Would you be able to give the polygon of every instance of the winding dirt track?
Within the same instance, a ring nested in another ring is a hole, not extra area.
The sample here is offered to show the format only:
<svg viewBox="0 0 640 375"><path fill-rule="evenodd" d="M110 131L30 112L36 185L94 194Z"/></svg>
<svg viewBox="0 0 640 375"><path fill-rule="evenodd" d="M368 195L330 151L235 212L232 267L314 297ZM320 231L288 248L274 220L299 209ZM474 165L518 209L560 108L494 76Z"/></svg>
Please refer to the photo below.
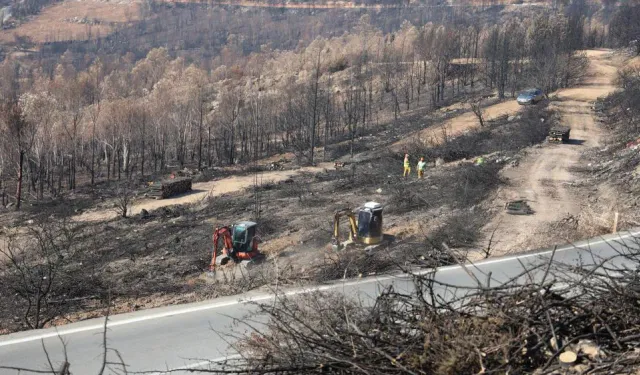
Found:
<svg viewBox="0 0 640 375"><path fill-rule="evenodd" d="M419 141L426 144L438 144L444 141L444 137L455 137L480 126L478 118L471 112L467 112L450 119L438 126L432 126L425 129L414 132L407 137L391 145L390 150L398 152L403 151L412 142ZM511 100L484 107L482 111L485 122L505 115L511 115L517 113L520 107L515 100ZM462 104L458 103L448 107L454 109L469 109Z"/></svg>
<svg viewBox="0 0 640 375"><path fill-rule="evenodd" d="M144 209L148 211L164 207L197 203L205 199L239 191L252 187L254 183L254 175L248 175L244 176L233 176L218 180L207 182L193 184L193 192L168 199L157 200L149 199L145 199L137 202L130 208L130 215L135 215L140 213ZM333 168L333 164L329 163L321 163L314 167L306 167L293 170L263 172L257 176L264 183L270 182L275 183L286 180L303 172L318 173L326 169ZM100 221L114 218L118 215L115 210L101 209L100 210L90 211L74 217L75 221L81 222Z"/></svg>
<svg viewBox="0 0 640 375"><path fill-rule="evenodd" d="M563 241L563 238L554 238L548 226L559 221L568 215L578 215L581 209L581 197L576 195L568 186L575 179L570 170L579 163L582 152L588 148L599 146L601 133L596 124L590 103L598 97L607 95L615 89L611 82L617 71L611 60L611 50L590 50L586 52L590 62L587 78L578 87L557 91L559 101L552 102L552 108L559 112L562 123L571 127L571 144L545 144L541 147L532 149L519 167L505 170L503 175L511 180L507 187L498 192L495 206L503 206L509 200L523 199L527 201L535 213L531 215L509 215L501 211L485 228L486 237L482 243L486 247L493 233L492 254L499 255L520 251Z"/></svg>

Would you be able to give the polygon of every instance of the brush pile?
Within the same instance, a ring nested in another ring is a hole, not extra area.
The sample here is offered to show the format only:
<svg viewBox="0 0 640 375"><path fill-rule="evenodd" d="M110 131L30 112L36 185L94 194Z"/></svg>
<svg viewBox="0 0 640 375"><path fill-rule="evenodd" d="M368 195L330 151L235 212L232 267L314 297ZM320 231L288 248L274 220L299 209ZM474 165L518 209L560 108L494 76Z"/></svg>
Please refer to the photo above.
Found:
<svg viewBox="0 0 640 375"><path fill-rule="evenodd" d="M628 244L615 259L599 259L596 253L584 255L594 260L595 266L581 267L543 263L498 286L488 282L491 278L476 279L477 287L461 289L437 283L431 275L414 275L415 291L410 293L388 290L375 300L374 304L363 304L343 295L320 293L301 298L281 299L279 303L263 307L261 312L270 318L267 328L242 338L237 348L250 359L226 364L226 370L267 373L417 374L637 374L640 364L640 274L633 265L640 266L640 240L624 240ZM622 258L632 262L631 267L616 266Z"/></svg>

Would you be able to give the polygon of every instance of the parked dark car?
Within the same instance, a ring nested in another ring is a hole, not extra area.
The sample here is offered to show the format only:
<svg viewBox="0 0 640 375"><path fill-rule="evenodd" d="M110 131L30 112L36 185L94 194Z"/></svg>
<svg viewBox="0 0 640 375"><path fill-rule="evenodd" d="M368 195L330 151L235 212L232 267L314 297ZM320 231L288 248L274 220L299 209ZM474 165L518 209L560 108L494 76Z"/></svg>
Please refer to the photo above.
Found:
<svg viewBox="0 0 640 375"><path fill-rule="evenodd" d="M535 104L540 101L544 99L544 95L541 89L530 89L522 92L518 95L517 100L518 104L522 105Z"/></svg>

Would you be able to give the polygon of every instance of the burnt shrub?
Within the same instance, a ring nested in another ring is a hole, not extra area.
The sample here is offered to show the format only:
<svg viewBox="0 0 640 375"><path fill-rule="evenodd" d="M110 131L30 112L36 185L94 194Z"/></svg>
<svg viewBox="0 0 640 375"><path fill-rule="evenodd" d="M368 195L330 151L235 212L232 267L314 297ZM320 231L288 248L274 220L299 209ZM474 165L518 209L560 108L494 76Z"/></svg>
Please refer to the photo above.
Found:
<svg viewBox="0 0 640 375"><path fill-rule="evenodd" d="M470 164L464 164L444 170L440 170L428 176L423 183L405 184L396 185L390 198L389 212L402 213L418 209L425 209L442 206L453 208L467 208L478 204L490 194L501 182L499 174L502 165L496 163L491 163L478 166Z"/></svg>
<svg viewBox="0 0 640 375"><path fill-rule="evenodd" d="M485 222L484 217L480 212L476 212L470 213L466 210L457 212L452 215L437 229L428 236L425 240L425 247L434 251L442 253L448 258L451 256L446 251L445 245L457 249L472 247L477 239L481 229Z"/></svg>

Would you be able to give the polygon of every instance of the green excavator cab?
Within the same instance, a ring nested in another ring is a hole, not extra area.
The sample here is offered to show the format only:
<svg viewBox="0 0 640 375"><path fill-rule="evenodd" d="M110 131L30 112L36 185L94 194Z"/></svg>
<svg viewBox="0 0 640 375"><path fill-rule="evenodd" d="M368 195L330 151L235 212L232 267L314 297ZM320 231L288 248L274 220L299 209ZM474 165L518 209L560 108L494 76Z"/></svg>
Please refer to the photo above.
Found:
<svg viewBox="0 0 640 375"><path fill-rule="evenodd" d="M257 223L248 221L244 221L237 224L232 227L232 239L234 251L244 253L252 251L253 247L253 243L256 236Z"/></svg>

